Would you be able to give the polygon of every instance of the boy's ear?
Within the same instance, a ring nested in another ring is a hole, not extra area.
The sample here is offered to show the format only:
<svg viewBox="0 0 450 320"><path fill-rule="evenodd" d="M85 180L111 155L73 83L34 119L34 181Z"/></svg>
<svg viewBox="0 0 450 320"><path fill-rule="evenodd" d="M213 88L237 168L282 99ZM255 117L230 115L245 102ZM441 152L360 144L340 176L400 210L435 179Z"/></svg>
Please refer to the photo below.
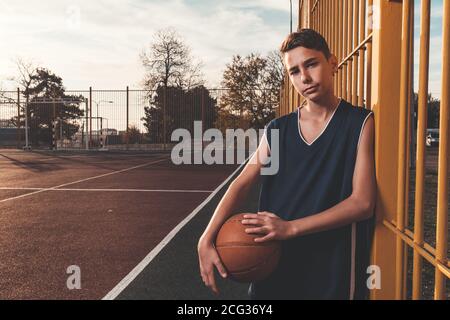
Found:
<svg viewBox="0 0 450 320"><path fill-rule="evenodd" d="M333 74L337 73L338 65L337 57L333 54L332 53L329 59L329 63L331 64L333 72Z"/></svg>

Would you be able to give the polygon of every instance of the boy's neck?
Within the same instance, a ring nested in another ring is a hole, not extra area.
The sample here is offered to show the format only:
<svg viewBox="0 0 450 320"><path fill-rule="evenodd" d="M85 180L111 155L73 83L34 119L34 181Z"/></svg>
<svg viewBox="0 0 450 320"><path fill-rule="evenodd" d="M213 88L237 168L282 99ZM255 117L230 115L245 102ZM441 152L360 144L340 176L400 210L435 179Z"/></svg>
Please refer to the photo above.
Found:
<svg viewBox="0 0 450 320"><path fill-rule="evenodd" d="M338 105L341 100L333 94L320 100L313 101L308 99L303 107L310 117L319 120L326 120L330 114L334 112Z"/></svg>

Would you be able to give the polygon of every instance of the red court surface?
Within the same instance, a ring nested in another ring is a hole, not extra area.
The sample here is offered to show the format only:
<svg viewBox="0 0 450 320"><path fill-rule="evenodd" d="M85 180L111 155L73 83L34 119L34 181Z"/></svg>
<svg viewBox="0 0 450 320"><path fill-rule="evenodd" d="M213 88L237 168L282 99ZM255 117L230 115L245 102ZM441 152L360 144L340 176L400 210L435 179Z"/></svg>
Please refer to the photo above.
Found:
<svg viewBox="0 0 450 320"><path fill-rule="evenodd" d="M100 299L119 283L162 239L214 191L239 166L235 165L172 165L169 154L83 153L28 152L12 150L0 150L0 299ZM68 274L66 269L72 265L79 266L81 274L81 290L68 290L67 285Z"/></svg>

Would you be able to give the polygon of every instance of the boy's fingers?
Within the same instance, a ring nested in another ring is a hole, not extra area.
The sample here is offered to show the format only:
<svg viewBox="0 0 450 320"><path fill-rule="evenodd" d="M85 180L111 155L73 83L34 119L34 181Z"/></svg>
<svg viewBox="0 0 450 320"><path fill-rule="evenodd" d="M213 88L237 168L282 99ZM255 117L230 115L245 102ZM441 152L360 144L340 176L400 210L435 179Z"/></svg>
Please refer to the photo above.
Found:
<svg viewBox="0 0 450 320"><path fill-rule="evenodd" d="M263 234L263 230L264 231L263 227L260 227L256 228L249 228L245 229L246 234L247 233L258 234Z"/></svg>
<svg viewBox="0 0 450 320"><path fill-rule="evenodd" d="M215 264L215 265L217 268L222 277L225 278L227 275L226 269L225 268L221 262L219 261L218 260Z"/></svg>
<svg viewBox="0 0 450 320"><path fill-rule="evenodd" d="M255 238L254 241L257 242L262 242L266 241L271 240L271 238L274 236L270 233L265 236L260 238Z"/></svg>
<svg viewBox="0 0 450 320"><path fill-rule="evenodd" d="M245 219L258 218L258 214L250 213L246 214L242 217Z"/></svg>
<svg viewBox="0 0 450 320"><path fill-rule="evenodd" d="M259 216L260 215L266 216L274 218L278 217L278 216L272 213L268 212L264 212L266 211L262 212L259 212Z"/></svg>
<svg viewBox="0 0 450 320"><path fill-rule="evenodd" d="M263 224L262 220L260 219L245 219L241 221L243 225L244 224L252 224L259 225Z"/></svg>
<svg viewBox="0 0 450 320"><path fill-rule="evenodd" d="M215 282L214 274L215 273L211 272L208 277L208 283L209 283L208 285L215 294L217 294L219 293Z"/></svg>

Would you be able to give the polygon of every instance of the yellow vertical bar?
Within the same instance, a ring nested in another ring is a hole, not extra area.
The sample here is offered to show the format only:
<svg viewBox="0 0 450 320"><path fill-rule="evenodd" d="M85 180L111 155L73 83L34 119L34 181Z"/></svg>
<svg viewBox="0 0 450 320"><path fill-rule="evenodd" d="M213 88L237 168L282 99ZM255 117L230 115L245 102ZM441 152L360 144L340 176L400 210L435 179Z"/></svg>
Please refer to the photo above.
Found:
<svg viewBox="0 0 450 320"><path fill-rule="evenodd" d="M424 240L423 232L424 214L424 201L425 163L426 149L425 145L427 122L427 107L428 85L429 63L430 18L430 0L421 0L420 40L419 73L418 111L417 132L417 146L416 167L415 190L414 243L422 247ZM423 259L416 249L414 250L413 263L412 299L419 300L422 296L421 292L422 284L422 263Z"/></svg>
<svg viewBox="0 0 450 320"><path fill-rule="evenodd" d="M316 0L316 3L314 9L315 16L316 30L319 31L320 29L319 20L319 16L318 5L319 7L318 1L320 0Z"/></svg>
<svg viewBox="0 0 450 320"><path fill-rule="evenodd" d="M342 29L343 31L342 24L342 2L338 0L337 5L337 26L336 30L337 34L336 45L337 45L337 49L336 53L338 61L338 65L342 60ZM342 68L341 66L338 70L337 77L337 93L339 97L342 97Z"/></svg>
<svg viewBox="0 0 450 320"><path fill-rule="evenodd" d="M326 36L326 24L325 7L325 0L320 0L321 6L320 11L321 13L322 29L321 33Z"/></svg>
<svg viewBox="0 0 450 320"><path fill-rule="evenodd" d="M439 146L438 179L437 217L436 234L436 261L445 264L447 263L447 255L448 211L448 188L449 150L449 140L450 130L449 126L450 110L450 17L450 1L446 0L443 4L443 28L442 37L443 41L442 48L442 82L440 112ZM436 268L435 271L435 292L434 296L436 300L442 300L446 298L446 279L443 273Z"/></svg>
<svg viewBox="0 0 450 320"><path fill-rule="evenodd" d="M330 0L326 0L326 16L327 32L326 30L327 37L327 41L330 41L331 39L330 33L331 17L332 17L331 15L330 6L331 2Z"/></svg>
<svg viewBox="0 0 450 320"><path fill-rule="evenodd" d="M357 89L358 67L358 56L359 52L360 51L356 52L352 59L352 63L353 73L352 77L353 81L352 88L352 103L353 105L357 105L358 101L357 100ZM353 0L353 8L354 12L353 17L353 46L352 50L359 45L358 27L359 13L358 0Z"/></svg>
<svg viewBox="0 0 450 320"><path fill-rule="evenodd" d="M353 50L353 0L348 0L348 13L347 17L348 21L347 46L347 57ZM352 102L352 75L353 65L352 61L354 60L350 56L347 64L348 68L348 81L346 85L347 87L347 98L349 102Z"/></svg>
<svg viewBox="0 0 450 320"><path fill-rule="evenodd" d="M319 4L320 26L320 32L323 36L324 32L324 15L323 4L323 0L319 0Z"/></svg>
<svg viewBox="0 0 450 320"><path fill-rule="evenodd" d="M364 70L365 61L364 56L364 46L359 51L359 65L358 70L359 74L358 91L358 100L357 104L362 107L364 103L364 79L365 75ZM363 41L366 37L365 36L365 1L359 1L359 6L360 4L359 10L360 14L359 18L359 41Z"/></svg>
<svg viewBox="0 0 450 320"><path fill-rule="evenodd" d="M336 24L337 18L337 14L336 10L337 2L335 1L331 1L331 13L332 21L331 28L332 36L331 34L332 40L331 39L332 45L332 53L337 56L337 22ZM336 75L335 73L333 82L334 90L334 94L338 93L337 92L337 73Z"/></svg>
<svg viewBox="0 0 450 320"><path fill-rule="evenodd" d="M314 20L315 26L314 26L316 31L319 31L318 19L317 12L318 14L317 5L318 7L317 2L317 0L315 1L315 5L313 5L314 15Z"/></svg>
<svg viewBox="0 0 450 320"><path fill-rule="evenodd" d="M400 100L399 136L399 140L397 190L398 195L397 204L397 229L404 232L405 212L406 164L407 157L406 153L407 136L407 132L408 102L408 95L410 94L408 90L408 78L410 65L409 56L409 51L410 47L409 43L410 15L410 1L403 1L402 6L402 39L401 62ZM403 271L404 265L404 243L400 236L397 236L396 247L396 299L404 299L403 284L404 275Z"/></svg>
<svg viewBox="0 0 450 320"><path fill-rule="evenodd" d="M323 0L318 0L318 10L319 20L318 18L319 24L319 31L322 35L323 33L323 12L322 8Z"/></svg>
<svg viewBox="0 0 450 320"><path fill-rule="evenodd" d="M367 48L366 59L367 60L366 65L366 69L367 73L366 78L366 108L371 108L372 104L371 99L372 77L372 42L368 42L366 48ZM373 0L368 0L368 11L370 15L369 20L367 24L367 35L371 34L373 31Z"/></svg>
<svg viewBox="0 0 450 320"><path fill-rule="evenodd" d="M348 10L348 1L350 0L343 0L344 9L343 10L343 17L342 15L343 21L342 25L343 31L343 36L342 55L342 59L344 60L347 54L347 42L348 34L347 36L348 30L348 20L347 18L349 13ZM345 100L347 100L347 68L348 62L343 63L342 75L343 73L342 86L342 95Z"/></svg>
<svg viewBox="0 0 450 320"><path fill-rule="evenodd" d="M404 226L408 228L409 222L409 204L410 174L411 152L411 141L412 130L411 129L411 116L413 103L412 99L413 91L414 54L413 56L414 44L413 32L414 24L414 5L410 5L409 8L410 12L408 38L409 46L408 55L409 53L408 74L408 94L407 103L408 107L407 120L406 148L405 152L406 156L405 165L406 163L405 180L405 205ZM403 297L406 298L407 286L407 275L408 265L407 254L408 246L404 245L403 282Z"/></svg>
<svg viewBox="0 0 450 320"><path fill-rule="evenodd" d="M398 136L399 130L399 101L401 65L398 53L401 49L401 30L402 4L396 1L373 0L374 11L371 7L369 13L374 12L373 25L367 23L372 30L373 54L371 60L371 75L372 83L370 87L370 109L374 111L375 117L375 153L376 175L378 188L377 197L377 202L375 207L376 223L372 249L372 257L371 264L379 267L381 271L381 288L371 290L371 299L393 299L395 295L395 269L392 265L396 258L396 235L385 224L395 220L397 212L396 208L398 201L397 186L392 177L398 177L398 167L396 163L399 151L398 140L392 138Z"/></svg>
<svg viewBox="0 0 450 320"><path fill-rule="evenodd" d="M320 19L320 9L319 11L320 5L320 0L317 0L315 8L316 20L316 24L317 30L319 33L321 28L320 24L321 20Z"/></svg>
<svg viewBox="0 0 450 320"><path fill-rule="evenodd" d="M331 19L329 5L330 7L330 2L329 0L325 0L325 5L326 9L325 13L326 29L326 38L328 43L330 40L330 31L329 33L330 19Z"/></svg>
<svg viewBox="0 0 450 320"><path fill-rule="evenodd" d="M323 18L323 35L326 40L328 40L328 33L327 31L328 27L327 4L327 0L324 0L320 1L324 4L322 4Z"/></svg>
<svg viewBox="0 0 450 320"><path fill-rule="evenodd" d="M300 29L302 24L304 20L303 14L302 10L303 2L302 0L299 0L298 11L298 19L297 26L295 31L298 31Z"/></svg>

